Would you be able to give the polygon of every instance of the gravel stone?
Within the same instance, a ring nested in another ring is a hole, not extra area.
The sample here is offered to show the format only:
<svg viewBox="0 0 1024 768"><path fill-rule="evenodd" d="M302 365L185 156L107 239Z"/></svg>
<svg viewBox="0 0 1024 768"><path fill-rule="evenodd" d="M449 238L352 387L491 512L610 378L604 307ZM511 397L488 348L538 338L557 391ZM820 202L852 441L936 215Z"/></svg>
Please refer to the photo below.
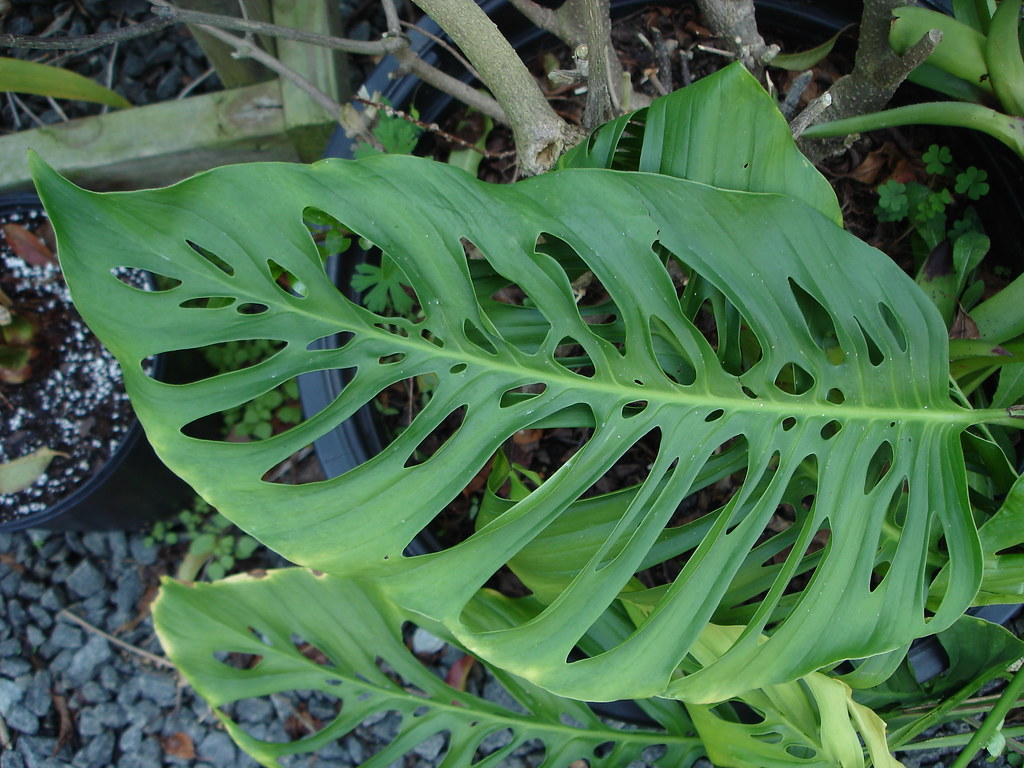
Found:
<svg viewBox="0 0 1024 768"><path fill-rule="evenodd" d="M109 555L108 542L108 537L101 533L95 532L85 533L82 539L83 546L89 553L102 561L108 559Z"/></svg>
<svg viewBox="0 0 1024 768"><path fill-rule="evenodd" d="M122 724L125 719L124 709L114 702L106 702L81 710L79 714L79 732L85 736L94 736L108 731Z"/></svg>
<svg viewBox="0 0 1024 768"><path fill-rule="evenodd" d="M0 660L0 675L13 679L29 673L32 669L31 665L27 660L17 657L8 657Z"/></svg>
<svg viewBox="0 0 1024 768"><path fill-rule="evenodd" d="M90 680L96 673L98 667L107 661L112 654L108 641L100 636L93 634L79 650L75 652L70 665L66 672L67 682L72 687L80 687Z"/></svg>
<svg viewBox="0 0 1024 768"><path fill-rule="evenodd" d="M249 698L236 703L234 707L235 719L241 722L256 723L267 722L273 715L274 711L269 701L263 698Z"/></svg>
<svg viewBox="0 0 1024 768"><path fill-rule="evenodd" d="M106 586L106 580L102 573L88 560L83 560L73 570L67 580L67 585L72 594L83 599L92 597L103 591Z"/></svg>
<svg viewBox="0 0 1024 768"><path fill-rule="evenodd" d="M106 731L91 739L86 746L75 755L72 764L77 768L106 768L111 765L116 741L112 731Z"/></svg>
<svg viewBox="0 0 1024 768"><path fill-rule="evenodd" d="M6 717L13 709L14 705L18 704L22 699L24 695L24 691L11 680L4 679L0 679L0 715Z"/></svg>
<svg viewBox="0 0 1024 768"><path fill-rule="evenodd" d="M45 630L50 628L54 622L50 611L38 603L34 603L29 606L27 611L29 616L36 626Z"/></svg>
<svg viewBox="0 0 1024 768"><path fill-rule="evenodd" d="M236 749L233 742L227 734L222 732L210 732L196 747L197 756L217 766L230 765L236 758Z"/></svg>
<svg viewBox="0 0 1024 768"><path fill-rule="evenodd" d="M19 707L15 707L5 715L5 720L9 728L24 734L32 735L37 733L39 729L39 719L25 708Z"/></svg>
<svg viewBox="0 0 1024 768"><path fill-rule="evenodd" d="M141 565L152 565L156 563L159 557L159 552L157 548L145 544L143 538L139 537L133 537L129 542L129 551L132 560Z"/></svg>
<svg viewBox="0 0 1024 768"><path fill-rule="evenodd" d="M136 570L130 570L120 575L113 601L118 611L129 613L135 611L144 593L144 588L141 578Z"/></svg>
<svg viewBox="0 0 1024 768"><path fill-rule="evenodd" d="M22 580L18 590L18 597L23 599L32 601L37 600L42 596L44 589L42 585L37 582L33 581Z"/></svg>
<svg viewBox="0 0 1024 768"><path fill-rule="evenodd" d="M83 641L83 634L82 630L67 623L58 623L50 637L49 643L58 648L77 648L81 646Z"/></svg>
<svg viewBox="0 0 1024 768"><path fill-rule="evenodd" d="M0 756L0 768L25 768L25 764L23 759L16 751L6 750Z"/></svg>
<svg viewBox="0 0 1024 768"><path fill-rule="evenodd" d="M157 674L144 674L137 677L139 691L141 696L161 706L171 706L175 703L177 696L177 686L173 678Z"/></svg>
<svg viewBox="0 0 1024 768"><path fill-rule="evenodd" d="M442 733L436 733L428 738L418 746L413 749L413 753L428 760L434 760L440 755L447 745L447 737Z"/></svg>
<svg viewBox="0 0 1024 768"><path fill-rule="evenodd" d="M40 648L45 645L47 637L43 630L33 624L25 630L25 638L31 648Z"/></svg>
<svg viewBox="0 0 1024 768"><path fill-rule="evenodd" d="M30 712L40 718L45 717L54 705L51 692L52 682L52 677L48 670L41 670L33 675L32 682L25 693L23 704Z"/></svg>
<svg viewBox="0 0 1024 768"><path fill-rule="evenodd" d="M94 680L87 683L78 690L77 695L85 704L94 704L106 702L111 699L111 695L109 691ZM109 666L102 669L111 669Z"/></svg>

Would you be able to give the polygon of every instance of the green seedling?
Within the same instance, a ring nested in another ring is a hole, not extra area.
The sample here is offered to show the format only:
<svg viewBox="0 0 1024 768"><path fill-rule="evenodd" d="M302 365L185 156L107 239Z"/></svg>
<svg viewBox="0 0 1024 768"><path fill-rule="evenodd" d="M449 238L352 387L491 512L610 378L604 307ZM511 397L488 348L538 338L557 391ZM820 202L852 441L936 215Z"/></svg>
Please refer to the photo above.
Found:
<svg viewBox="0 0 1024 768"><path fill-rule="evenodd" d="M176 572L176 578L190 582L195 581L201 574L211 581L225 577L241 561L251 557L260 544L255 539L239 530L225 517L197 497L189 508L181 511L177 518L171 521L158 521L144 541L146 546L188 544L188 548Z"/></svg>

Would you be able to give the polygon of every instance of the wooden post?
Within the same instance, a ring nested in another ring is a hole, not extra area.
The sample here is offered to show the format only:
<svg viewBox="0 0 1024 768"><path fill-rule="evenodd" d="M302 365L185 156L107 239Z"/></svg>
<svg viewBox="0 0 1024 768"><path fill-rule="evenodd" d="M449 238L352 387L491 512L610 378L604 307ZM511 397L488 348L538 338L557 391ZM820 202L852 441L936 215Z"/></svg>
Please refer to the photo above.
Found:
<svg viewBox="0 0 1024 768"><path fill-rule="evenodd" d="M79 119L5 136L0 141L0 192L31 187L26 154L29 148L39 153L43 159L77 183L95 190L126 189L167 185L214 166L260 160L299 161L286 129L280 83L276 80L255 85Z"/></svg>
<svg viewBox="0 0 1024 768"><path fill-rule="evenodd" d="M277 39L277 58L341 104L350 97L346 58L338 52L285 39ZM304 91L290 83L282 82L282 92L287 130L301 158L308 163L321 157L327 140L337 124L337 116L328 116ZM337 3L302 0L271 0L274 24L318 33L341 35L340 11Z"/></svg>
<svg viewBox="0 0 1024 768"><path fill-rule="evenodd" d="M188 25L190 30L215 70L225 89L235 88L273 79L274 74L254 60L233 58L233 49L195 26ZM177 5L185 9L238 17L243 16L251 20L269 22L273 19L269 0L178 0ZM275 53L275 42L273 38L260 37L260 44L271 54Z"/></svg>

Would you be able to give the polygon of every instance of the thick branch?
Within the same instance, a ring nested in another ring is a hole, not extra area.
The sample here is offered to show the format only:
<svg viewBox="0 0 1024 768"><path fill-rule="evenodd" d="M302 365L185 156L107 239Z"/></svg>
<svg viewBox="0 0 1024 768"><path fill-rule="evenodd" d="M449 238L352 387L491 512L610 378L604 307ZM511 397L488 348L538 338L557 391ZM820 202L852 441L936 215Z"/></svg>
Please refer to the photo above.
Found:
<svg viewBox="0 0 1024 768"><path fill-rule="evenodd" d="M854 67L851 73L837 80L825 95L831 102L823 108L820 103L813 103L790 124L796 137L810 125L866 114L884 109L909 73L926 60L941 39L939 30L932 30L901 56L894 52L888 42L889 28L894 8L905 4L904 0L865 0ZM846 145L842 138L804 139L799 141L802 151L814 162L844 151Z"/></svg>
<svg viewBox="0 0 1024 768"><path fill-rule="evenodd" d="M508 42L493 23L473 0L414 0L445 31L467 56L479 72L484 82L504 109L519 151L521 168L526 175L538 174L550 168L564 150L578 138L578 131L563 121L553 110L526 67Z"/></svg>
<svg viewBox="0 0 1024 768"><path fill-rule="evenodd" d="M615 117L618 99L614 89L616 84L612 79L613 68L611 63L619 64L609 45L611 38L610 5L608 0L588 0L582 8L582 20L586 29L589 70L587 100L583 118L583 128L588 131Z"/></svg>
<svg viewBox="0 0 1024 768"><path fill-rule="evenodd" d="M705 22L715 35L722 39L724 47L736 56L748 70L760 79L764 67L778 52L778 47L767 45L759 32L756 21L753 0L697 0Z"/></svg>

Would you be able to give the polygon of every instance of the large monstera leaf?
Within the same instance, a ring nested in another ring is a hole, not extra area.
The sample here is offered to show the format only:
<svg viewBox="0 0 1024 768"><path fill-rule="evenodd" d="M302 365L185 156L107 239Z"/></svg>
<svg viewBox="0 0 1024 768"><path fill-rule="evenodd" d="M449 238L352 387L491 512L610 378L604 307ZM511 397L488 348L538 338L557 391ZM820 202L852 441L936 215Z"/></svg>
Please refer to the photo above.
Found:
<svg viewBox="0 0 1024 768"><path fill-rule="evenodd" d="M945 330L929 301L895 265L812 209L784 196L733 192L672 178L592 169L558 172L505 187L486 186L455 169L415 158L384 157L301 166L262 164L217 169L165 190L100 195L79 190L36 161L36 181L56 228L65 272L82 315L118 356L140 417L163 460L236 523L293 561L336 575L371 581L400 606L445 625L462 644L491 663L564 696L595 700L657 695L708 703L797 677L847 658L883 653L952 623L978 590L982 557L967 501L959 432L984 416L953 405L947 395ZM595 426L592 435L560 469L458 546L422 557L403 557L403 549L518 430L582 409ZM512 620L469 609L477 592L502 565L572 517L573 506L638 440L659 440L646 480L631 491L617 518L578 521L573 571L540 609ZM338 424L395 381L431 374L438 380L432 398L410 426L372 461L327 482L290 486L263 479L269 469ZM378 316L350 302L330 283L302 217L312 205L383 249L400 267L424 311L421 322ZM184 431L198 419L245 402L298 374L329 368L352 369L351 383L327 409L272 439L245 444L191 437ZM714 286L740 312L756 362L743 371L728 371L681 304L670 274L681 265ZM165 384L145 377L140 362L149 355L242 339L276 339L284 348L260 365L187 384ZM548 323L546 334L527 350L504 339L469 278L468 245L494 274L517 286ZM675 556L678 574L664 586L631 597L635 629L601 654L569 662L573 648L634 583L634 574ZM695 522L670 528L677 510L739 444L746 448L732 499ZM616 319L609 325L584 322L563 264L582 262L606 290ZM728 650L705 668L695 666L689 652L712 618L744 627ZM924 612L933 571L926 552L940 536L949 555L947 587ZM434 456L417 464L414 452L441 422L456 412L462 423ZM168 277L171 288L149 293L124 284L111 272L126 266ZM558 348L581 347L593 370L564 366ZM780 534L768 527L784 503L796 521ZM310 350L313 340L343 332L341 349ZM282 269L296 280L289 290L273 279ZM810 555L818 531L828 531L827 543Z"/></svg>
<svg viewBox="0 0 1024 768"><path fill-rule="evenodd" d="M502 766L511 753L533 739L544 747L546 766L567 766L583 758L592 766L618 767L651 755L644 750L657 747L655 765L686 768L705 752L699 740L687 733L693 726L677 705L674 717L660 713L665 731L618 730L602 722L584 703L559 698L499 670L498 677L511 705L486 700L448 685L408 649L402 634L403 621L413 619L370 585L289 567L254 576L240 575L216 583L187 586L167 580L153 609L162 644L176 665L215 710L236 742L265 766L280 766L284 756L312 752L341 738L370 716L393 712L398 722L393 740L360 764L365 768L385 768L430 738L445 736L443 767L448 768ZM335 704L336 713L321 716L315 732L291 741L276 741L254 733L230 716L230 705L238 702L313 691ZM487 741L505 735L503 746L482 756L476 753Z"/></svg>

